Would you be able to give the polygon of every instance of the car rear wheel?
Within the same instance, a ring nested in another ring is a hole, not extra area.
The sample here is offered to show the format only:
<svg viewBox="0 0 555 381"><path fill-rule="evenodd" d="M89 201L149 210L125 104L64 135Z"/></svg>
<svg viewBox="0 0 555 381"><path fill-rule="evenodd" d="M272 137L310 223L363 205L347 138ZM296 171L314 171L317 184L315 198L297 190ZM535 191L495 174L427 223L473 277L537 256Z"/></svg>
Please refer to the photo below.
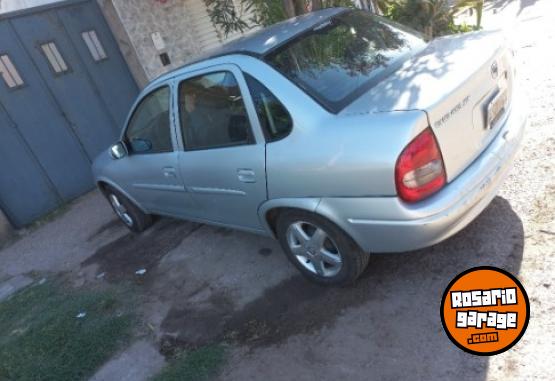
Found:
<svg viewBox="0 0 555 381"><path fill-rule="evenodd" d="M118 191L109 186L107 186L104 191L105 195L117 216L126 226L129 229L134 232L139 233L145 230L152 225L152 216L144 213L133 203Z"/></svg>
<svg viewBox="0 0 555 381"><path fill-rule="evenodd" d="M292 211L281 214L277 222L277 234L281 245L290 261L300 270L302 274L310 280L324 285L342 285L353 283L362 273L368 265L369 254L362 251L352 239L338 227L323 217L311 213L300 211Z"/></svg>

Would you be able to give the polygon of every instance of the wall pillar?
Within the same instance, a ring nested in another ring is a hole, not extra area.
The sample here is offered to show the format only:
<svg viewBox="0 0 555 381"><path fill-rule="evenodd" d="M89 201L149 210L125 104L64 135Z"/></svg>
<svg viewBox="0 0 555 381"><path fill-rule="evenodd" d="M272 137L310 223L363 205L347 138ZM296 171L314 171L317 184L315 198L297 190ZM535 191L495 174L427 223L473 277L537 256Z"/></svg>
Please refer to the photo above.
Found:
<svg viewBox="0 0 555 381"><path fill-rule="evenodd" d="M122 54L139 88L144 88L149 82L148 76L145 72L144 68L140 61L136 51L112 1L113 0L96 0L114 36Z"/></svg>
<svg viewBox="0 0 555 381"><path fill-rule="evenodd" d="M1 209L0 210L0 248L11 239L14 235L14 231L10 223L5 215Z"/></svg>

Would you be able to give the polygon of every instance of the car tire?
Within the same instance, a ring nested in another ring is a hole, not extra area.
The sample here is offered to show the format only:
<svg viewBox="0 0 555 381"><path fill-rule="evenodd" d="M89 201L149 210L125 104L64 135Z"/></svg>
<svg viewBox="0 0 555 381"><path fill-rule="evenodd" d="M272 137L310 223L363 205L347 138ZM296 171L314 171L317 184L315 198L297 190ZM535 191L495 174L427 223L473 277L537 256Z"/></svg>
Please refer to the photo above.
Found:
<svg viewBox="0 0 555 381"><path fill-rule="evenodd" d="M367 267L370 255L362 250L349 235L324 217L312 213L301 211L286 211L279 215L276 226L276 232L281 245L288 258L300 271L305 277L314 282L324 285L348 285L354 283Z"/></svg>
<svg viewBox="0 0 555 381"><path fill-rule="evenodd" d="M109 186L106 186L103 192L115 213L123 224L131 231L137 233L143 232L151 226L153 222L152 216L145 213L119 191Z"/></svg>

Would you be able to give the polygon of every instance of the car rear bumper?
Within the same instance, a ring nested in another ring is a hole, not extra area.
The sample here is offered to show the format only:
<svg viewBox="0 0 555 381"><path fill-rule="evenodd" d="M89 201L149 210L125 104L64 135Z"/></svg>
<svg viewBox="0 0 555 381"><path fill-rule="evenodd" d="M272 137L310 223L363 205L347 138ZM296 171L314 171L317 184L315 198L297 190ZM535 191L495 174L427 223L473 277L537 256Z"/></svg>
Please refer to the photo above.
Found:
<svg viewBox="0 0 555 381"><path fill-rule="evenodd" d="M510 114L495 139L486 149L466 170L439 192L426 200L415 204L408 204L395 197L347 198L323 198L315 211L338 223L366 252L401 252L427 247L446 239L464 228L486 208L495 196L511 168L522 139L527 117L525 105L515 99Z"/></svg>

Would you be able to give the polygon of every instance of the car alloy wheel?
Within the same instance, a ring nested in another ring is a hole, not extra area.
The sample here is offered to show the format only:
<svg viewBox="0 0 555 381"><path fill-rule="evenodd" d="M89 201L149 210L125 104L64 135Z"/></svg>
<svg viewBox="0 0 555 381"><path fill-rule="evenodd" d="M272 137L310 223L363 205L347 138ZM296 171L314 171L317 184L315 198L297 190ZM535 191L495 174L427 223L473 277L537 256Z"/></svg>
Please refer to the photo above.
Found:
<svg viewBox="0 0 555 381"><path fill-rule="evenodd" d="M132 227L134 223L132 218L128 212L126 207L125 206L119 199L116 195L112 193L108 197L111 204L115 212L118 216L127 226Z"/></svg>
<svg viewBox="0 0 555 381"><path fill-rule="evenodd" d="M289 247L292 253L300 264L312 273L322 277L333 277L337 275L342 267L342 256L337 246L326 232L321 228L311 223L300 221L291 224L287 230L286 236Z"/></svg>

